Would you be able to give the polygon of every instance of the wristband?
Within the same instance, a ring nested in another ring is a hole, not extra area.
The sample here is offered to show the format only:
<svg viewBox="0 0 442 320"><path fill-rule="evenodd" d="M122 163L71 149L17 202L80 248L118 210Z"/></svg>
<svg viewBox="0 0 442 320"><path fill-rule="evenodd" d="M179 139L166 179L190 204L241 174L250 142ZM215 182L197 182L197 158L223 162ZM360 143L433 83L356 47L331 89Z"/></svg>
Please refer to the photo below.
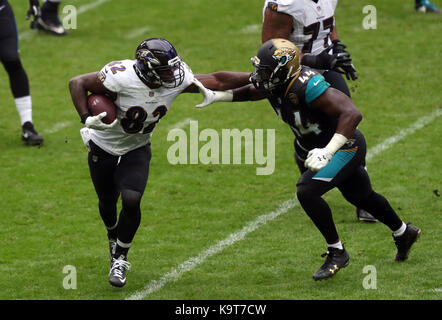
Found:
<svg viewBox="0 0 442 320"><path fill-rule="evenodd" d="M333 154L338 150L346 143L348 139L343 135L336 132L330 141L325 148L327 151Z"/></svg>
<svg viewBox="0 0 442 320"><path fill-rule="evenodd" d="M88 112L88 113L81 115L81 123L85 124L86 119L90 116L92 115Z"/></svg>
<svg viewBox="0 0 442 320"><path fill-rule="evenodd" d="M304 55L301 60L301 64L307 66L313 67L315 66L317 61L317 57L313 55Z"/></svg>
<svg viewBox="0 0 442 320"><path fill-rule="evenodd" d="M215 100L213 101L231 102L233 101L233 92L232 90L228 90L226 91L214 91L215 95Z"/></svg>

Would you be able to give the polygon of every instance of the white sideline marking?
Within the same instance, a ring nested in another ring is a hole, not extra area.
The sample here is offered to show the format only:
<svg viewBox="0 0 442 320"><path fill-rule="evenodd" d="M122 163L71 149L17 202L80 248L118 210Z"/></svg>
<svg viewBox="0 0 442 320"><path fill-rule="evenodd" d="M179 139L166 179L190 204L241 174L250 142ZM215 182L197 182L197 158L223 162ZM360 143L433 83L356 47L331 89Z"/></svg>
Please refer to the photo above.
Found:
<svg viewBox="0 0 442 320"><path fill-rule="evenodd" d="M169 128L174 129L182 129L182 128L190 123L190 121L195 121L195 120L191 118L187 118L183 120L169 127Z"/></svg>
<svg viewBox="0 0 442 320"><path fill-rule="evenodd" d="M406 137L408 135L412 134L416 131L422 128L434 120L438 117L442 115L442 109L437 109L429 114L420 118L414 123L407 128L399 131L397 135L388 138L381 143L374 147L370 149L366 157L366 161L370 160L374 156L389 148L394 144Z"/></svg>
<svg viewBox="0 0 442 320"><path fill-rule="evenodd" d="M253 24L245 27L240 30L240 33L244 33L247 34L261 32L261 29L262 25L260 24Z"/></svg>
<svg viewBox="0 0 442 320"><path fill-rule="evenodd" d="M43 133L47 134L51 134L59 131L73 124L73 122L61 122L54 124L51 128L44 130Z"/></svg>
<svg viewBox="0 0 442 320"><path fill-rule="evenodd" d="M77 15L79 15L97 7L106 2L111 1L109 0L95 0L97 1L91 3L80 6L77 11ZM31 30L31 29L23 32L19 34L19 40L25 40L30 39L36 34L38 30ZM62 10L61 8L60 11Z"/></svg>
<svg viewBox="0 0 442 320"><path fill-rule="evenodd" d="M196 256L192 257L167 273L159 280L153 280L142 289L129 296L126 300L140 300L150 294L159 290L169 282L178 280L184 273L192 270L196 267L204 262L208 258L222 251L226 248L243 239L248 233L252 232L293 208L298 204L297 200L291 199L284 202L274 211L260 216L252 222L250 222L238 232L230 234L228 237L205 250ZM411 134L420 129L442 115L442 109L437 109L428 115L422 117L406 129L400 130L398 134L387 139L370 149L367 154L366 159L368 161L397 142L401 140L406 136Z"/></svg>
<svg viewBox="0 0 442 320"><path fill-rule="evenodd" d="M81 14L97 7L111 0L97 0L97 1L87 4L80 6L77 11L77 14Z"/></svg>
<svg viewBox="0 0 442 320"><path fill-rule="evenodd" d="M183 273L187 272L193 269L210 257L224 250L224 249L245 238L246 235L264 225L269 221L273 220L297 205L297 201L290 199L281 204L277 210L260 216L255 220L249 223L239 231L231 234L225 239L220 241L215 245L210 247L196 256L189 259L170 272L166 274L158 281L153 281L142 290L128 297L127 300L139 300L149 294L159 290L168 282L179 279Z"/></svg>
<svg viewBox="0 0 442 320"><path fill-rule="evenodd" d="M133 39L143 35L152 29L150 26L147 26L143 27L131 30L125 37L125 38L129 39Z"/></svg>

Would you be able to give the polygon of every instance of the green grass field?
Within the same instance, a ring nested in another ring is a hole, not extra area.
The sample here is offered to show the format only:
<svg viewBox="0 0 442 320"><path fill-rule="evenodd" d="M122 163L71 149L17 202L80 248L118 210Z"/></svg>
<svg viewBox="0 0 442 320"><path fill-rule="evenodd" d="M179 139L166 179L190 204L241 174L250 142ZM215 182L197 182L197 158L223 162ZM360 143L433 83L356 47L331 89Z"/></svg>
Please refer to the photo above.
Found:
<svg viewBox="0 0 442 320"><path fill-rule="evenodd" d="M109 263L106 233L97 209L97 200L88 172L86 150L79 135L80 123L68 92L68 80L74 76L98 70L111 61L133 57L136 46L145 38L159 36L170 40L195 74L221 70L252 71L250 60L260 46L262 1L208 1L198 0L126 1L69 0L61 3L75 5L79 11L76 28L68 36L60 38L29 30L29 22L25 20L28 1L11 1L19 28L21 57L30 81L35 127L46 138L42 148L24 147L20 140L21 129L5 70L0 68L0 96L2 117L0 123L0 213L2 224L0 231L0 299L157 299L262 299L266 300L357 299L419 299L438 300L442 299L442 236L441 174L440 163L442 128L441 103L442 15L416 14L412 1L370 1L377 8L377 30L364 30L362 26L364 1L341 1L336 12L338 33L352 55L360 79L349 83L354 101L365 117L359 127L365 135L372 156L367 164L374 188L388 198L403 220L421 227L422 234L406 263L393 262L396 250L389 229L380 223L370 224L358 222L354 209L334 190L326 195L341 237L351 257L351 264L329 281L315 282L311 276L323 262L321 255L327 249L319 232L296 202L280 209L283 203L294 198L299 173L293 159L293 138L289 128L278 119L266 101L237 104L216 104L201 110L192 107L203 100L199 94L181 95L155 130L152 141L152 159L148 186L142 202L142 221L129 254L132 269L128 273L128 284L119 291L108 284ZM276 164L274 174L266 176L256 176L256 165L171 165L167 160L167 151L172 143L166 140L168 132L176 124L188 118L199 121L199 129L212 128L220 132L225 128L276 129ZM386 138L395 137L428 114L433 116L423 127L409 131L378 154L370 147L385 146ZM76 268L76 289L65 289L63 268L68 265ZM376 267L376 289L364 289L365 266ZM260 216L279 211L278 217L253 225ZM242 238L238 232L251 224L255 227ZM232 236L238 236L230 245L220 242ZM99 6L83 7L91 2Z"/></svg>

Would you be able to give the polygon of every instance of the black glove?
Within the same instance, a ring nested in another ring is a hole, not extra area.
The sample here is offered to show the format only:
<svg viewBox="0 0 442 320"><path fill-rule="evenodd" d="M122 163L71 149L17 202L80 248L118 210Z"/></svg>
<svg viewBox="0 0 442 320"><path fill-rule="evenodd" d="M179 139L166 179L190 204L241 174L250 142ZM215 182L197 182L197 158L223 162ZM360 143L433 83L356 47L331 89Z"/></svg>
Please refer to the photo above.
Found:
<svg viewBox="0 0 442 320"><path fill-rule="evenodd" d="M41 14L40 6L39 4L39 0L30 0L30 7L28 11L27 10L26 20L28 20L32 17L30 16L34 16L34 20L40 16Z"/></svg>
<svg viewBox="0 0 442 320"><path fill-rule="evenodd" d="M304 55L301 61L301 64L317 69L322 69L327 70L332 69L335 67L337 60L337 55L329 54L329 53L333 46L329 46L329 47L317 55Z"/></svg>
<svg viewBox="0 0 442 320"><path fill-rule="evenodd" d="M351 62L350 54L345 50L346 46L338 40L334 40L332 41L333 53L335 54L346 53L350 59L350 61L348 61L339 66L335 66L335 67L339 67L344 71L338 70L334 70L336 71L345 74L347 79L350 80L356 80L357 78L356 71L353 64Z"/></svg>
<svg viewBox="0 0 442 320"><path fill-rule="evenodd" d="M346 74L347 79L350 79L349 74L354 81L357 78L354 67L351 62L352 60L349 53L344 50L346 46L339 42L338 46L338 52L334 52L333 54L329 54L330 50L335 48L333 44L316 56L312 55L304 55L302 59L301 64L317 69L333 70L342 74ZM341 68L342 70L338 69Z"/></svg>

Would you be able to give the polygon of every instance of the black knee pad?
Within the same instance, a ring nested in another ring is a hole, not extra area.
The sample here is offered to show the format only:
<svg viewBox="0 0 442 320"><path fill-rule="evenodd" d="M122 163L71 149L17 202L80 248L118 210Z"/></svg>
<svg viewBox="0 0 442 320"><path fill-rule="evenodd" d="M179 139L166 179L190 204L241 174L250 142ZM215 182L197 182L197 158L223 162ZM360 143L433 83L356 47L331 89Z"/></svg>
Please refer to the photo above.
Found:
<svg viewBox="0 0 442 320"><path fill-rule="evenodd" d="M298 199L301 203L304 201L308 201L318 196L318 195L313 187L312 189L310 184L298 183L297 186L297 190L296 194Z"/></svg>
<svg viewBox="0 0 442 320"><path fill-rule="evenodd" d="M121 195L122 203L123 207L130 210L130 211L134 209L138 209L140 206L142 194L140 192L132 190L126 189L121 191Z"/></svg>

